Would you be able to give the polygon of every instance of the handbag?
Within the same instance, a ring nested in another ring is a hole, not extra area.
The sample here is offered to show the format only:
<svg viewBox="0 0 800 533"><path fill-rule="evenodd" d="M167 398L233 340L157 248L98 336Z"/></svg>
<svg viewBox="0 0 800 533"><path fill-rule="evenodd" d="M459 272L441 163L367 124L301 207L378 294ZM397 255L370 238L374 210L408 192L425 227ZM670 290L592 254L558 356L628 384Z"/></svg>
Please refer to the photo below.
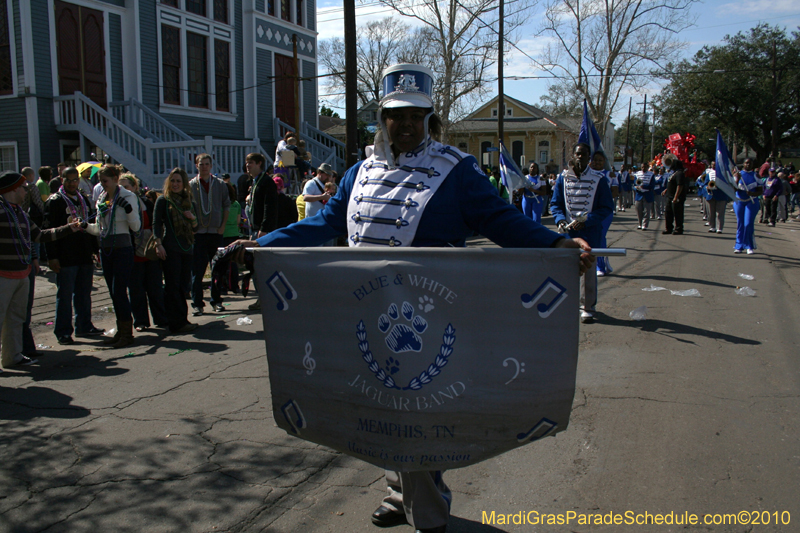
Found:
<svg viewBox="0 0 800 533"><path fill-rule="evenodd" d="M151 261L158 259L157 250L157 240L151 229L142 229L139 237L137 247L135 251L136 256L145 258Z"/></svg>

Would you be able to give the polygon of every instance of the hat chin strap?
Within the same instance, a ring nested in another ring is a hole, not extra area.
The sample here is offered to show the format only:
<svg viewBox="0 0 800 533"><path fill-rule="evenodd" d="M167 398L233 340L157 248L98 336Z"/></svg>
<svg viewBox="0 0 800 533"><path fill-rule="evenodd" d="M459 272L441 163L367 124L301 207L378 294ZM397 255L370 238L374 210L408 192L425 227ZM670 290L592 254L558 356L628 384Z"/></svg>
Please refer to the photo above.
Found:
<svg viewBox="0 0 800 533"><path fill-rule="evenodd" d="M377 119L381 127L375 137L374 144L379 155L383 152L383 155L387 161L390 168L396 168L396 161L391 146L391 142L388 135L384 133L386 130L386 125L382 115L383 108L379 107L377 114ZM430 112L426 114L423 122L423 126L425 134L425 151L430 144L431 140L429 132L429 121L435 112L432 107Z"/></svg>

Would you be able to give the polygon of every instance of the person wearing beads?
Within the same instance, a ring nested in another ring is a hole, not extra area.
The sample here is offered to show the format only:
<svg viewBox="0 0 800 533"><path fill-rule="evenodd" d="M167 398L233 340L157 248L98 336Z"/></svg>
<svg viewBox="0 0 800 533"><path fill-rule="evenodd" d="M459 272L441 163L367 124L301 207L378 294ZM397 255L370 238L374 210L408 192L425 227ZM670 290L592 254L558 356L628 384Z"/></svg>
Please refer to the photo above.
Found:
<svg viewBox="0 0 800 533"><path fill-rule="evenodd" d="M366 147L367 158L349 169L342 179L337 194L315 215L251 241L238 241L243 256L246 246L319 246L341 235L347 235L349 246L396 247L464 247L466 239L477 231L503 247L580 248L591 251L585 241L567 239L528 218L502 198L480 169L475 158L437 140L441 134L442 122L434 112L431 94L433 80L431 70L421 65L399 64L384 70L383 94L378 111L379 129L373 146ZM376 526L385 527L408 523L421 533L445 533L450 513L451 494L440 471L386 472L387 494L370 519ZM579 269L593 268L590 255L583 253Z"/></svg>
<svg viewBox="0 0 800 533"><path fill-rule="evenodd" d="M96 223L87 225L87 231L91 234L99 237L100 254L104 277L113 303L116 319L116 334L103 342L117 348L127 346L134 342L131 306L128 293L131 281L134 259L133 240L130 233L139 231L141 224L138 199L135 194L119 186L120 170L117 166L106 164L98 171L99 181L103 188L96 205L97 212Z"/></svg>
<svg viewBox="0 0 800 533"><path fill-rule="evenodd" d="M20 205L28 193L28 188L25 177L15 172L5 171L0 174L0 342L2 355L0 359L3 368L35 364L37 360L25 356L22 352L23 347L22 326L26 319L29 293L29 274L33 266L32 249L33 242L47 242L68 236L80 228L80 221L74 221L67 225L52 229L42 230L32 223Z"/></svg>
<svg viewBox="0 0 800 533"><path fill-rule="evenodd" d="M60 345L70 345L74 343L72 336L73 332L80 337L102 335L103 330L95 327L91 320L91 294L93 279L93 257L98 251L97 239L83 231L47 244L48 266L56 275L57 292L54 325L54 333ZM68 167L62 173L62 184L57 192L49 197L44 209L44 228L58 227L75 220L93 221L95 210L88 197L79 188L80 176L76 168ZM73 329L73 306L75 325Z"/></svg>
<svg viewBox="0 0 800 533"><path fill-rule="evenodd" d="M170 332L181 334L193 331L197 326L188 321L188 309L184 288L191 278L192 272L194 233L197 224L188 177L184 169L176 168L170 172L163 186L164 194L155 201L153 231L157 241L157 254L161 261L164 278L164 300Z"/></svg>
<svg viewBox="0 0 800 533"><path fill-rule="evenodd" d="M207 267L221 245L229 214L230 204L230 198L226 184L211 174L212 160L211 155L203 153L197 156L195 161L198 173L189 183L189 187L194 204L198 224L194 242L192 272L192 288L191 288L193 315L198 316L202 315L204 306L203 295L203 280ZM210 303L213 310L219 312L226 311L221 303L212 296Z"/></svg>

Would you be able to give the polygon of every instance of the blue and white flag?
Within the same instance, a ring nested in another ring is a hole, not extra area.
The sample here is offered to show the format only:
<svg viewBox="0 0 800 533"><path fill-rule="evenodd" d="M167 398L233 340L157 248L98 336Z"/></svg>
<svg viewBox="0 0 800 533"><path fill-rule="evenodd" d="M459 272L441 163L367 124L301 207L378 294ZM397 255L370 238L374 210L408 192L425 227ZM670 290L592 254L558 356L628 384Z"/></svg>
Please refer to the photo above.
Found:
<svg viewBox="0 0 800 533"><path fill-rule="evenodd" d="M593 122L590 117L586 101L584 99L583 108L584 106L583 117L578 142L588 145L590 148L590 154L593 156L597 151L602 153L606 156L605 170L611 170L611 162L603 147L601 138L596 129Z"/></svg>
<svg viewBox="0 0 800 533"><path fill-rule="evenodd" d="M567 429L573 404L578 356L579 251L567 249L417 248L322 248L258 248L253 254L261 304L274 418L277 425L295 437L321 444L383 468L399 471L444 470L468 466ZM515 283L497 283L497 279L514 279Z"/></svg>
<svg viewBox="0 0 800 533"><path fill-rule="evenodd" d="M716 175L716 186L734 201L740 201L736 196L735 191L733 171L737 168L729 154L728 150L719 130L717 130L715 169Z"/></svg>
<svg viewBox="0 0 800 533"><path fill-rule="evenodd" d="M500 143L499 166L501 177L501 181L508 191L512 192L522 188L530 187L530 182L526 180L502 142Z"/></svg>

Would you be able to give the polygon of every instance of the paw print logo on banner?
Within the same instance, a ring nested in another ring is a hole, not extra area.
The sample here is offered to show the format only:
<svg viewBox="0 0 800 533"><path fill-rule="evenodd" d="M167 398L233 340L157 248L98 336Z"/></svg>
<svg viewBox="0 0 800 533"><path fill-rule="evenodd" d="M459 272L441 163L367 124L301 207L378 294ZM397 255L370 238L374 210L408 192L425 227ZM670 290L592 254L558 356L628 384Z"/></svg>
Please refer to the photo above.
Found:
<svg viewBox="0 0 800 533"><path fill-rule="evenodd" d="M399 310L396 304L391 304L385 314L381 314L378 320L379 330L386 335L385 340L386 344L393 353L418 352L422 351L423 341L420 335L426 331L428 326L427 322L423 317L416 315L413 307L409 302L404 302Z"/></svg>

